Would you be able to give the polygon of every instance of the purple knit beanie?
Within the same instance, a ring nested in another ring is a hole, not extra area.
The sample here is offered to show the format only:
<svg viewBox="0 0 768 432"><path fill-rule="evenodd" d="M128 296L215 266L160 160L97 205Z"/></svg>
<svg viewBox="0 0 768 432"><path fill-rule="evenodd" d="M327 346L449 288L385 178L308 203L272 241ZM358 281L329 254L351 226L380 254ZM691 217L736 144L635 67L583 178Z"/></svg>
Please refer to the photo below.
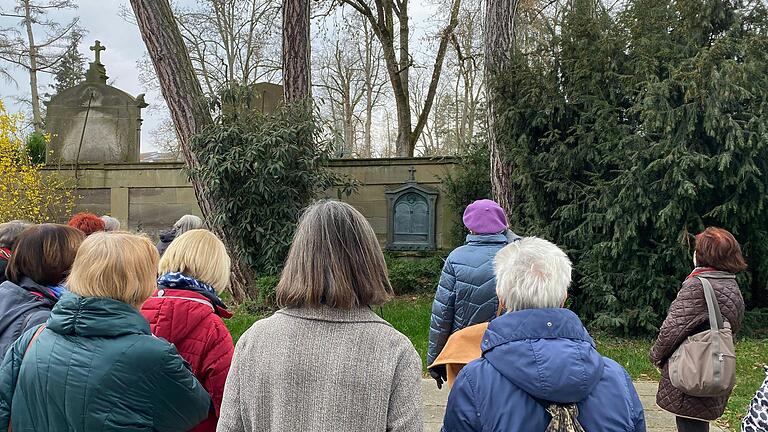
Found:
<svg viewBox="0 0 768 432"><path fill-rule="evenodd" d="M508 226L507 218L503 210L498 203L487 199L475 201L468 206L465 211L463 217L464 225L471 231L478 234L495 234L504 231Z"/></svg>

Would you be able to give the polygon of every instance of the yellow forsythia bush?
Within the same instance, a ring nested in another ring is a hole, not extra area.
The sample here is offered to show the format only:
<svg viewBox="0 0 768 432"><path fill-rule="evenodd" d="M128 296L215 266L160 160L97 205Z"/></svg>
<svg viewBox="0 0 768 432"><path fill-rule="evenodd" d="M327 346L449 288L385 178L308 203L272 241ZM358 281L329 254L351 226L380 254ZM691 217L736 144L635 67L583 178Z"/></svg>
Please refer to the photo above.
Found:
<svg viewBox="0 0 768 432"><path fill-rule="evenodd" d="M0 222L18 219L26 220L33 223L53 222L69 215L74 207L74 197L73 190L64 177L55 172L42 170L42 164L34 164L27 155L19 132L23 116L19 114L9 114L0 99Z"/></svg>

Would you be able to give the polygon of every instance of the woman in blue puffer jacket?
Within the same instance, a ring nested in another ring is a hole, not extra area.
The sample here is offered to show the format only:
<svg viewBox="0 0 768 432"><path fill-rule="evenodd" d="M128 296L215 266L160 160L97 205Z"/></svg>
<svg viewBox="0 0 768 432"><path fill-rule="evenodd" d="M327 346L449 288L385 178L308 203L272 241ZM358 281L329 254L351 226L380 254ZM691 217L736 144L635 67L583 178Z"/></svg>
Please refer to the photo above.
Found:
<svg viewBox="0 0 768 432"><path fill-rule="evenodd" d="M619 364L599 354L592 339L577 316L563 306L571 279L571 264L565 253L548 241L533 237L523 239L502 249L495 258L498 297L506 313L491 321L482 341L482 357L470 363L461 370L450 394L444 420L443 432L544 432L553 421L553 430L579 430L575 422L588 432L642 432L646 430L643 408L629 375Z"/></svg>
<svg viewBox="0 0 768 432"><path fill-rule="evenodd" d="M509 243L516 241L520 238L509 230L506 216L502 208L496 202L486 199L473 202L466 209L463 215L463 221L469 232L466 244L452 251L445 262L433 304L430 326L427 365L432 365L444 347L450 335L469 326L490 321L496 316L498 308L493 267L493 260L497 252ZM436 381L439 389L446 378L445 365L430 368L429 373Z"/></svg>

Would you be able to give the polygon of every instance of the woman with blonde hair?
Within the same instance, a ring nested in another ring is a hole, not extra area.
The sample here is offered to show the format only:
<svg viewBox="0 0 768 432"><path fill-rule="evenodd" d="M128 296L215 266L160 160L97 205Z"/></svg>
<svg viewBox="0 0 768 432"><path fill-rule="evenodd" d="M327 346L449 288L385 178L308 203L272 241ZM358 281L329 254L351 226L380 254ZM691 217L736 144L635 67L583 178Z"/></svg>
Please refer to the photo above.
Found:
<svg viewBox="0 0 768 432"><path fill-rule="evenodd" d="M25 333L9 349L0 368L0 430L48 432L61 431L181 431L190 429L207 416L211 403L208 394L188 369L172 345L150 333L149 325L137 310L155 289L158 254L149 239L125 233L96 233L87 238L80 247L67 282L68 289L53 309L47 322Z"/></svg>
<svg viewBox="0 0 768 432"><path fill-rule="evenodd" d="M270 317L256 322L238 341L224 394L218 432L240 431L393 432L417 432L422 431L421 362L411 342L372 311L371 306L384 304L393 294L383 256L374 231L363 216L350 205L335 201L321 201L307 208L299 223L276 291L277 301L283 308Z"/></svg>
<svg viewBox="0 0 768 432"><path fill-rule="evenodd" d="M197 432L211 432L215 431L226 379L234 350L233 340L222 319L232 316L218 296L229 284L230 272L230 259L223 243L211 232L200 228L185 233L173 241L161 259L159 265L158 287L153 296L144 303L141 312L149 323L153 334L174 344L183 358L190 363L193 372L211 396L215 410L210 413L208 418L193 430Z"/></svg>

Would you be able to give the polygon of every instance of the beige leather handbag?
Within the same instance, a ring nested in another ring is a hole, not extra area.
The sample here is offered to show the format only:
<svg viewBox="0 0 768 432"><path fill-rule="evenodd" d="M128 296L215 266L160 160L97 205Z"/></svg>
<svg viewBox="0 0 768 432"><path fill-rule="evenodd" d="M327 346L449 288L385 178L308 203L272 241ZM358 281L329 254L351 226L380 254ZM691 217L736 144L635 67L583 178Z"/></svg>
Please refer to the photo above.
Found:
<svg viewBox="0 0 768 432"><path fill-rule="evenodd" d="M669 360L669 374L672 385L689 395L701 397L710 397L727 395L731 392L735 384L736 359L732 331L729 323L724 321L713 289L710 283L706 278L698 277L702 284L708 309L710 329L696 334L688 338L678 347Z"/></svg>

